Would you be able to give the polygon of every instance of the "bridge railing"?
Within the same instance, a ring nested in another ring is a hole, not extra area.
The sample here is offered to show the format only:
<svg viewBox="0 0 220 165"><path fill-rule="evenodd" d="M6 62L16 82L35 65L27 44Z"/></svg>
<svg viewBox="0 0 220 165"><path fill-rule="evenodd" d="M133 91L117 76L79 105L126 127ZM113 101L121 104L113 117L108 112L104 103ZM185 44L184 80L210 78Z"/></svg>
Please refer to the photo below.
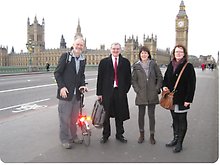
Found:
<svg viewBox="0 0 220 165"><path fill-rule="evenodd" d="M0 74L4 74L17 73L32 72L47 72L46 67L42 67L36 66L38 67L32 66L31 68L24 66L26 67L12 66L0 66ZM87 65L86 68L86 70L97 70L98 68L98 66L96 65ZM53 72L55 70L56 66L51 66L49 70L49 72Z"/></svg>

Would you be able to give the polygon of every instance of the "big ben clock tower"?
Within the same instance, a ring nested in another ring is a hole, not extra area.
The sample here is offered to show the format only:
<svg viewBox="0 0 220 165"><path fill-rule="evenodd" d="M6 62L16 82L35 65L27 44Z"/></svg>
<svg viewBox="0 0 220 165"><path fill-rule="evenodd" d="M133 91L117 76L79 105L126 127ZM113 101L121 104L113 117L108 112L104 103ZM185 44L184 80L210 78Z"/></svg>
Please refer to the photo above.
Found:
<svg viewBox="0 0 220 165"><path fill-rule="evenodd" d="M180 7L179 12L176 17L176 45L179 44L180 44L186 47L187 50L188 46L188 16L186 15L185 6L183 0L182 0L179 7Z"/></svg>

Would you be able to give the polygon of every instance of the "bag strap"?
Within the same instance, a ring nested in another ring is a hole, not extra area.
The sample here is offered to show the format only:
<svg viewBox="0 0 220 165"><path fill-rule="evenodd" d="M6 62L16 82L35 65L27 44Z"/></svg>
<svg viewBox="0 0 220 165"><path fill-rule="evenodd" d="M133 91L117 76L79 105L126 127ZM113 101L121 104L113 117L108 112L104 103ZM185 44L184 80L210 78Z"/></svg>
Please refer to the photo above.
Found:
<svg viewBox="0 0 220 165"><path fill-rule="evenodd" d="M66 63L70 63L72 58L72 56L71 56L69 51L67 52L66 53Z"/></svg>
<svg viewBox="0 0 220 165"><path fill-rule="evenodd" d="M182 74L188 63L189 62L186 62L181 71L176 82L174 87L173 91L174 93L178 84Z"/></svg>

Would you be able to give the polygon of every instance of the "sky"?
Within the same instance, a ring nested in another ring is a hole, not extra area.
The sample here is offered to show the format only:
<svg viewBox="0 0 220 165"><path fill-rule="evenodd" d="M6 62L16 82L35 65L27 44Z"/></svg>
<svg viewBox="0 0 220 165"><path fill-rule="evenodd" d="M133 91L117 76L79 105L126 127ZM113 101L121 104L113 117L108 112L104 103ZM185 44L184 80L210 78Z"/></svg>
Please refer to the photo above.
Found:
<svg viewBox="0 0 220 165"><path fill-rule="evenodd" d="M1 22L0 29L0 46L7 47L11 52L11 47L14 46L15 52L26 51L27 33L27 20L29 16L32 25L35 15L41 25L43 17L45 21L45 48L59 48L61 35L63 35L68 47L72 46L73 41L79 19L83 36L87 42L87 48L94 49L99 49L101 44L105 44L107 50L113 42L119 42L124 47L124 37L138 36L140 45L143 43L143 35L149 36L153 35L157 35L157 48L162 49L170 48L171 50L175 45L175 20L178 13L181 0L94 0L12 0L1 0L0 18ZM189 19L188 46L188 50L189 54L198 56L203 55L212 55L216 60L218 51L220 51L220 22L219 17L220 13L218 0L184 0L185 8Z"/></svg>

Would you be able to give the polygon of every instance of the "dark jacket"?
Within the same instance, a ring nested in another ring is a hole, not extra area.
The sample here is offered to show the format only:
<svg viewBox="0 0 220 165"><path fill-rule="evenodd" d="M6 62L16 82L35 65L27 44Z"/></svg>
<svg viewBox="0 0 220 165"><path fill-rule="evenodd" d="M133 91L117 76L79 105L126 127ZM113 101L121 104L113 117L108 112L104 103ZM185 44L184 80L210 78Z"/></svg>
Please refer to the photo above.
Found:
<svg viewBox="0 0 220 165"><path fill-rule="evenodd" d="M58 88L57 93L57 97L58 99L71 101L73 97L74 93L74 89L76 89L76 94L78 101L80 97L80 94L78 88L85 85L85 73L84 75L85 67L85 60L81 55L79 59L80 61L80 65L79 70L77 75L76 70L75 61L74 57L73 57L67 53L63 53L60 58L57 66L54 72L54 74L57 84ZM62 88L65 87L68 89L69 93L67 94L67 98L62 98L60 95L60 89Z"/></svg>
<svg viewBox="0 0 220 165"><path fill-rule="evenodd" d="M111 112L110 107L110 98L112 95L114 88L114 70L111 55L109 57L105 58L100 61L98 69L97 88L96 94L99 95L97 96L102 95L104 108L106 111ZM120 107L117 111L119 112L117 114L120 119L124 121L130 118L129 111L128 103L127 94L131 86L131 71L130 62L125 58L124 58L120 55L119 54L119 59L117 71L118 75L118 87L119 97ZM110 114L111 117L116 117L114 116Z"/></svg>
<svg viewBox="0 0 220 165"><path fill-rule="evenodd" d="M196 85L196 77L194 68L192 64L190 63L188 63L183 73L177 86L176 91L174 94L173 103L179 105L179 109L188 109L191 107L186 107L184 106L184 102L188 102L192 103L193 101ZM173 74L173 69L172 62L170 62L165 73L164 79L163 82L163 86L165 86L169 88L171 92L173 90L175 83L181 70L186 62L185 60L183 63L179 64L174 73Z"/></svg>
<svg viewBox="0 0 220 165"><path fill-rule="evenodd" d="M142 66L141 67L140 61L135 64L134 63L132 74L132 85L136 94L135 104L138 105L158 104L159 102L158 94L162 85L162 83L163 79L162 74L159 68L155 62L154 60L151 60L149 64L149 74L148 79L145 72Z"/></svg>

